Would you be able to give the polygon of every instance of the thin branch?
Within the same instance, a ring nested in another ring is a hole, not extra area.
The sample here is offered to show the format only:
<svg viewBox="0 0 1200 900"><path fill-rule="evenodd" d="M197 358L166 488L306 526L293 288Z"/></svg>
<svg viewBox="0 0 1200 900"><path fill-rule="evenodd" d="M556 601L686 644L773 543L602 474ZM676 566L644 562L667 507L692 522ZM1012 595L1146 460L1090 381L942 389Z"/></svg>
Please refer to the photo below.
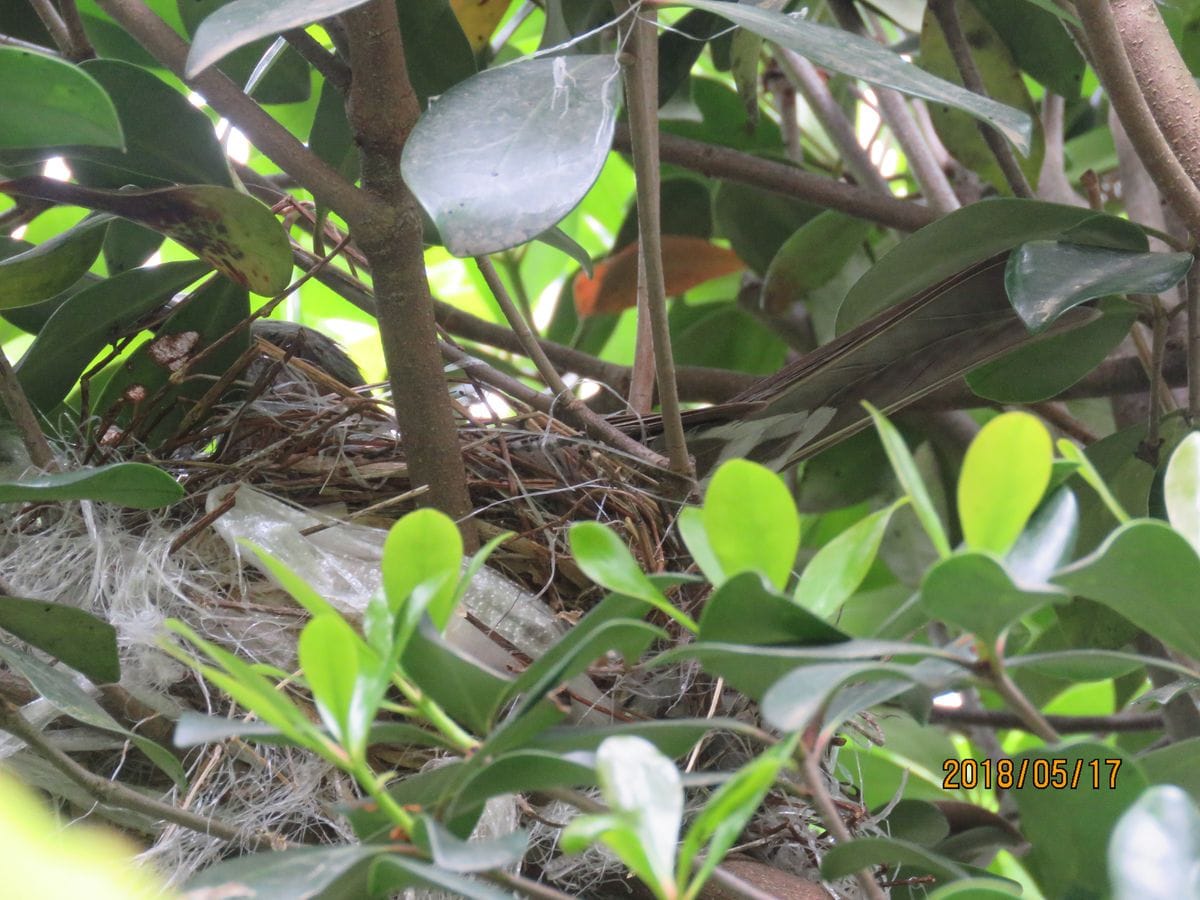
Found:
<svg viewBox="0 0 1200 900"><path fill-rule="evenodd" d="M241 131L253 145L310 191L316 199L336 212L344 219L353 223L388 214L386 205L366 192L359 190L332 167L315 155L219 70L212 67L186 82L204 97L209 106ZM164 66L182 78L189 48L186 42L140 0L97 0L98 5L111 16Z"/></svg>
<svg viewBox="0 0 1200 900"><path fill-rule="evenodd" d="M1032 704L1007 673L1002 658L1003 647L1001 645L988 660L985 676L990 686L997 691L1011 709L1025 724L1027 730L1040 737L1048 744L1058 744L1062 738L1037 707Z"/></svg>
<svg viewBox="0 0 1200 900"><path fill-rule="evenodd" d="M44 471L58 468L53 453L38 422L37 415L20 384L15 372L1 348L0 351L0 401L7 410L20 435L33 464Z"/></svg>
<svg viewBox="0 0 1200 900"><path fill-rule="evenodd" d="M971 53L970 46L963 31L956 4L957 0L929 0L928 8L937 20L966 89L982 96L988 96L982 77ZM978 127L988 147L991 151L1015 197L1034 198L1034 193L1020 167L1012 147L996 129L988 123L976 120Z"/></svg>
<svg viewBox="0 0 1200 900"><path fill-rule="evenodd" d="M750 154L669 134L660 134L660 159L706 175L762 188L903 231L915 231L940 218L936 211L917 203L879 194L872 190L810 173L791 165L754 156ZM628 150L630 145L629 129L623 124L618 124L614 137L614 149Z"/></svg>
<svg viewBox="0 0 1200 900"><path fill-rule="evenodd" d="M283 32L284 39L331 84L344 95L349 89L351 81L351 71L342 59L328 51L301 27Z"/></svg>
<svg viewBox="0 0 1200 900"><path fill-rule="evenodd" d="M73 44L66 24L61 15L50 0L29 0L30 4L57 47L64 57L72 58Z"/></svg>
<svg viewBox="0 0 1200 900"><path fill-rule="evenodd" d="M672 471L687 478L695 473L687 449L675 377L667 304L661 235L660 183L661 177L658 146L657 95L658 62L657 13L653 8L643 8L634 15L628 33L632 56L624 74L627 113L630 124L634 163L639 233L639 251L645 273L646 305L642 307L639 299L639 317L648 316L653 340L653 354L666 449ZM620 16L631 8L628 0L614 0L614 8Z"/></svg>
<svg viewBox="0 0 1200 900"><path fill-rule="evenodd" d="M834 145L840 152L844 165L858 184L891 196L891 190L859 142L853 126L812 63L793 51L777 46L772 48L777 64L788 80L801 94Z"/></svg>
<svg viewBox="0 0 1200 900"><path fill-rule="evenodd" d="M521 344L522 352L532 360L544 382L555 395L553 405L562 409L561 417L583 430L595 439L626 453L650 466L666 469L670 467L670 462L614 427L579 400L564 382L550 361L524 318L513 302L488 257L476 257L476 263L497 302Z"/></svg>
<svg viewBox="0 0 1200 900"><path fill-rule="evenodd" d="M825 785L824 774L821 768L822 745L812 748L804 747L801 751L805 784L824 824L839 845L850 842L853 837L847 828ZM856 878L864 894L872 900L886 900L886 895L868 870L862 870L856 873Z"/></svg>
<svg viewBox="0 0 1200 900"><path fill-rule="evenodd" d="M1200 191L1175 156L1163 135L1142 92L1114 19L1108 0L1077 0L1076 8L1083 27L1083 36L1090 60L1134 148L1162 195L1184 222L1194 239L1200 238Z"/></svg>
<svg viewBox="0 0 1200 900"><path fill-rule="evenodd" d="M883 88L875 88L880 116L887 125L905 154L910 170L930 208L943 215L958 209L960 203L943 169L903 96L898 92ZM843 29L864 37L868 36L866 25L852 0L834 0L830 5L836 19Z"/></svg>
<svg viewBox="0 0 1200 900"><path fill-rule="evenodd" d="M285 849L292 844L283 836L265 829L247 831L221 820L199 815L147 796L120 783L92 773L54 745L21 715L20 710L8 701L0 697L0 728L28 744L32 750L101 803L113 807L126 809L230 842L242 843L253 848Z"/></svg>
<svg viewBox="0 0 1200 900"><path fill-rule="evenodd" d="M76 0L59 0L59 9L70 40L70 50L67 57L73 61L80 62L84 60L95 58L96 53L86 32L76 4Z"/></svg>

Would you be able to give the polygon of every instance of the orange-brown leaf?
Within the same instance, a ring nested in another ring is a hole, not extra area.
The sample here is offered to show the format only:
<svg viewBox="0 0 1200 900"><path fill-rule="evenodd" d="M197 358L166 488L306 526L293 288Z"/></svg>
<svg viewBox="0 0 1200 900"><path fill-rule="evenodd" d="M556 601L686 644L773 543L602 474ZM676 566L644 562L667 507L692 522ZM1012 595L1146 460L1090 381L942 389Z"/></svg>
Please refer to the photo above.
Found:
<svg viewBox="0 0 1200 900"><path fill-rule="evenodd" d="M731 250L716 245L702 238L690 236L664 235L662 239L664 274L667 296L676 296L710 280L745 269L745 263ZM623 248L594 266L594 275L590 278L581 271L572 283L577 314L582 317L606 313L616 313L637 305L637 242Z"/></svg>

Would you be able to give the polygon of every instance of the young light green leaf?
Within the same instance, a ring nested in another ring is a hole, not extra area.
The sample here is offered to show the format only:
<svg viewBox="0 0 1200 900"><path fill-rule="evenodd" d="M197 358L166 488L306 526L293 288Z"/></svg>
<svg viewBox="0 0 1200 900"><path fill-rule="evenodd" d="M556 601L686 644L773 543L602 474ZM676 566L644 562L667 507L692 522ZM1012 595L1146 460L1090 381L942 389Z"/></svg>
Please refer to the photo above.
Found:
<svg viewBox="0 0 1200 900"><path fill-rule="evenodd" d="M183 497L185 489L164 470L144 463L124 462L92 468L85 468L72 471L41 474L21 481L0 483L0 502L86 500L109 502L130 508L153 509L170 505Z"/></svg>
<svg viewBox="0 0 1200 900"><path fill-rule="evenodd" d="M408 602L418 587L423 586L429 589L427 610L439 630L444 630L453 613L458 577L462 564L463 551L462 538L452 519L437 510L426 508L409 513L392 526L385 541L382 561L383 585L390 608L395 612Z"/></svg>
<svg viewBox="0 0 1200 900"><path fill-rule="evenodd" d="M689 506L682 509L676 523L679 533L693 560L709 582L715 586L723 583L727 578L721 563L711 545L704 523L702 508Z"/></svg>
<svg viewBox="0 0 1200 900"><path fill-rule="evenodd" d="M980 430L966 452L958 484L958 509L966 545L972 549L988 551L1001 556L1010 550L1039 503L1050 480L1053 450L1050 434L1037 418L1025 412L1008 412L993 419Z"/></svg>
<svg viewBox="0 0 1200 900"><path fill-rule="evenodd" d="M116 111L110 98L97 82L78 67L51 56L3 45L0 49L0 84L4 84L4 102L0 107L0 150L21 150L74 144L124 148L124 140Z"/></svg>
<svg viewBox="0 0 1200 900"><path fill-rule="evenodd" d="M451 605L451 610L457 609L472 581L491 555L499 546L513 537L515 533L506 531L497 535L490 540L471 557L457 584Z"/></svg>
<svg viewBox="0 0 1200 900"><path fill-rule="evenodd" d="M1181 441L1172 454L1165 473L1163 489L1166 508L1170 524L1191 543L1200 554L1200 432L1193 431Z"/></svg>
<svg viewBox="0 0 1200 900"><path fill-rule="evenodd" d="M794 594L794 602L815 615L827 618L832 617L853 594L866 576L874 560L893 513L909 499L902 498L889 506L867 516L844 531L820 549L804 569Z"/></svg>
<svg viewBox="0 0 1200 900"><path fill-rule="evenodd" d="M950 555L949 542L944 528L913 458L903 438L891 423L871 404L864 402L864 406L871 416L879 433L883 446L898 480L910 499L916 514L938 553L943 558Z"/></svg>
<svg viewBox="0 0 1200 900"><path fill-rule="evenodd" d="M726 578L748 571L757 572L777 589L783 589L789 580L800 544L800 522L791 493L778 475L761 465L745 460L731 460L718 467L706 491L702 514L705 532Z"/></svg>
<svg viewBox="0 0 1200 900"><path fill-rule="evenodd" d="M619 67L611 55L578 55L527 59L483 71L463 81L432 102L405 144L401 165L403 178L432 218L449 252L462 257L486 254L522 244L546 232L575 207L595 181L607 157L616 120Z"/></svg>
<svg viewBox="0 0 1200 900"><path fill-rule="evenodd" d="M365 740L376 709L363 709L360 684L373 674L361 671L372 664L367 658L370 651L346 621L338 615L320 615L311 620L301 632L297 647L300 666L313 696L319 715L332 735L347 750L352 760L361 761L365 752Z"/></svg>
<svg viewBox="0 0 1200 900"><path fill-rule="evenodd" d="M689 616L675 608L644 573L628 548L611 528L598 522L580 522L571 527L568 537L572 554L583 572L595 583L611 591L640 599L658 609L695 634L699 627Z"/></svg>
<svg viewBox="0 0 1200 900"><path fill-rule="evenodd" d="M288 566L268 551L249 540L242 538L238 543L252 551L270 574L292 597L300 605L314 617L326 615L338 616L337 610Z"/></svg>
<svg viewBox="0 0 1200 900"><path fill-rule="evenodd" d="M1023 153L1029 153L1033 123L1028 115L923 71L873 40L786 14L761 8L748 3L733 4L711 0L672 0L672 5L684 5L712 12L806 57L818 66L858 78L877 86L896 90L937 103L953 106L994 126Z"/></svg>
<svg viewBox="0 0 1200 900"><path fill-rule="evenodd" d="M1075 464L1079 475L1098 495L1117 521L1123 524L1129 522L1131 518L1114 496L1092 463L1080 448L1068 439L1060 438L1055 445L1060 455L1069 462Z"/></svg>
<svg viewBox="0 0 1200 900"><path fill-rule="evenodd" d="M678 769L648 741L640 737L621 736L605 739L596 752L596 770L602 794L613 812L599 816L582 816L570 822L563 836L564 847L582 849L581 842L601 840L618 853L624 863L661 898L676 897L674 877L675 853L683 811L683 790Z"/></svg>

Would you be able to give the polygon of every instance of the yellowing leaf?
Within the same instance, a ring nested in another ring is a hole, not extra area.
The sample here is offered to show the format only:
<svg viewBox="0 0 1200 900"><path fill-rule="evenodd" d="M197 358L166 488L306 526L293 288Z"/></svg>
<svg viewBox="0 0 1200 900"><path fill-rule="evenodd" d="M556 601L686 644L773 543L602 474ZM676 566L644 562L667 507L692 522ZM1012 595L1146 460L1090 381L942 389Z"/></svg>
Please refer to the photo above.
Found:
<svg viewBox="0 0 1200 900"><path fill-rule="evenodd" d="M450 5L463 31L466 35L474 51L478 52L485 46L509 7L511 0L451 0Z"/></svg>

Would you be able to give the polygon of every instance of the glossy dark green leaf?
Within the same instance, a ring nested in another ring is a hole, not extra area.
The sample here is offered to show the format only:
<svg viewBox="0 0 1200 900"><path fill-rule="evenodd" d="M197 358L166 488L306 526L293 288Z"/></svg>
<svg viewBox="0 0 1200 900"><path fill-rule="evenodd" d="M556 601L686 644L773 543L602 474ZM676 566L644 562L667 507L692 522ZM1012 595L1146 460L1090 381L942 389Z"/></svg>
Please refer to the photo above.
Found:
<svg viewBox="0 0 1200 900"><path fill-rule="evenodd" d="M208 15L196 30L185 68L185 76L191 78L233 51L258 39L296 28L339 14L362 4L364 0L292 0L234 0Z"/></svg>
<svg viewBox="0 0 1200 900"><path fill-rule="evenodd" d="M161 770L171 778L178 787L186 788L187 778L181 763L172 753L153 741L129 730L112 718L86 690L77 683L75 678L60 668L51 666L30 654L0 642L0 660L11 670L28 681L35 691L47 702L62 713L86 725L127 737Z"/></svg>
<svg viewBox="0 0 1200 900"><path fill-rule="evenodd" d="M432 104L406 142L401 167L405 180L433 219L448 249L457 256L474 256L523 244L558 223L582 198L598 176L609 150L617 109L618 66L610 56L569 56L532 59L484 71L454 87Z"/></svg>
<svg viewBox="0 0 1200 900"><path fill-rule="evenodd" d="M954 881L968 877L968 871L951 860L941 856L917 844L886 837L862 837L831 848L822 859L821 868L822 877L829 880L847 877L864 868L870 868L882 863L902 865L906 874L921 873L931 875L940 881Z"/></svg>
<svg viewBox="0 0 1200 900"><path fill-rule="evenodd" d="M888 814L886 820L890 837L929 847L935 846L949 835L950 827L945 814L933 803L918 799L901 799Z"/></svg>
<svg viewBox="0 0 1200 900"><path fill-rule="evenodd" d="M808 58L816 65L861 79L879 87L890 88L938 103L948 104L987 121L996 127L1020 150L1027 152L1033 123L1026 114L968 91L959 86L928 74L872 40L781 13L748 5L732 5L711 0L688 0L680 4L712 12Z"/></svg>
<svg viewBox="0 0 1200 900"><path fill-rule="evenodd" d="M1113 294L1138 293L1160 293L1175 285L1185 276L1193 261L1190 253L1138 253L1043 240L1027 242L1016 248L1009 259L1005 277L1005 285L1014 308L1032 331L1042 331L1066 310L1092 299Z"/></svg>
<svg viewBox="0 0 1200 900"><path fill-rule="evenodd" d="M1017 411L1004 413L988 422L975 437L968 448L960 472L957 495L957 506L965 543L968 548L1003 555L1010 550L1042 498L1050 479L1053 453L1051 437L1045 426L1032 414Z"/></svg>
<svg viewBox="0 0 1200 900"><path fill-rule="evenodd" d="M764 275L768 270L771 262L785 242L803 225L821 212L819 208L772 192L731 181L722 181L717 186L713 200L713 219L717 234L728 239L732 248L753 271Z"/></svg>
<svg viewBox="0 0 1200 900"><path fill-rule="evenodd" d="M1148 788L1117 822L1108 846L1108 867L1114 896L1142 900L1163 900L1200 894L1200 810L1186 792L1172 784Z"/></svg>
<svg viewBox="0 0 1200 900"><path fill-rule="evenodd" d="M289 284L292 267L291 249L287 235L271 211L255 198L231 189L212 185L195 185L152 190L106 191L89 189L42 177L35 176L0 183L0 190L14 196L36 197L58 203L78 205L119 215L163 233L206 260L234 282L260 295L271 296L282 292Z"/></svg>
<svg viewBox="0 0 1200 900"><path fill-rule="evenodd" d="M487 759L475 771L459 771L456 778L442 786L443 795L454 799L450 809L452 813L476 806L491 797L506 794L545 790L557 787L588 787L597 784L591 758L574 755L563 755L535 749L520 749L505 753L493 759Z"/></svg>
<svg viewBox="0 0 1200 900"><path fill-rule="evenodd" d="M761 303L769 312L782 313L812 290L832 279L864 241L872 228L870 223L829 210L817 216L802 226L786 241L772 260L762 286Z"/></svg>
<svg viewBox="0 0 1200 900"><path fill-rule="evenodd" d="M162 469L142 463L126 462L62 472L41 474L15 482L0 483L0 502L91 500L107 502L131 508L152 509L170 505L183 497L184 491L181 485Z"/></svg>
<svg viewBox="0 0 1200 900"><path fill-rule="evenodd" d="M118 188L131 183L149 187L165 183L233 185L227 162L210 120L183 95L146 69L117 60L98 59L85 62L82 68L105 88L115 104L126 138L125 151L67 147L63 152L82 176L81 181L95 187Z"/></svg>
<svg viewBox="0 0 1200 900"><path fill-rule="evenodd" d="M1045 335L967 374L966 379L972 391L983 398L1002 403L1035 403L1055 396L1073 385L1098 366L1126 336L1137 315L1136 306L1118 297L1101 298L1095 307L1102 315L1065 333Z"/></svg>
<svg viewBox="0 0 1200 900"><path fill-rule="evenodd" d="M511 893L485 883L472 880L410 857L396 854L378 856L371 868L369 878L369 896L394 896L406 888L424 888L469 900L511 900Z"/></svg>
<svg viewBox="0 0 1200 900"><path fill-rule="evenodd" d="M448 0L423 0L420 4L397 0L396 4L401 33L404 38L405 61L411 84L423 109L429 100L445 93L455 85L475 74L477 67L471 44L457 18L452 5Z"/></svg>
<svg viewBox="0 0 1200 900"><path fill-rule="evenodd" d="M206 263L194 261L167 263L154 268L137 269L114 276L76 293L50 317L16 368L23 387L32 404L47 413L60 403L103 347L146 314L162 306L177 292L210 270Z"/></svg>
<svg viewBox="0 0 1200 900"><path fill-rule="evenodd" d="M704 77L692 77L689 82L692 105L701 113L701 119L698 123L693 117L676 119L665 115L660 119L663 132L745 151L763 153L775 158L785 157L782 135L778 125L768 118L761 119L756 125L750 121L745 107L734 88L727 83Z"/></svg>
<svg viewBox="0 0 1200 900"><path fill-rule="evenodd" d="M1016 161L1029 183L1036 188L1044 152L1044 140L1036 107L1008 48L987 20L970 3L956 2L961 28L968 37L972 56L989 98L1025 114L1033 124L1029 146ZM929 105L930 118L941 141L955 159L1003 194L1011 194L1012 190L979 129L977 119L947 105L935 103ZM962 85L962 77L946 42L937 16L927 7L920 36L919 65L929 73L957 85Z"/></svg>
<svg viewBox="0 0 1200 900"><path fill-rule="evenodd" d="M1146 788L1146 780L1136 763L1114 748L1095 741L1030 750L1013 759L1016 774L1025 768L1024 780L1010 792L1019 810L1022 829L1031 846L1023 861L1046 897L1111 896L1106 868L1103 864L1115 823Z"/></svg>
<svg viewBox="0 0 1200 900"><path fill-rule="evenodd" d="M69 144L81 144L119 148L124 147L124 138L113 102L100 84L81 69L53 57L4 45L0 50L0 84L4 84L4 102L0 109L0 150L22 150Z"/></svg>
<svg viewBox="0 0 1200 900"><path fill-rule="evenodd" d="M108 216L94 216L24 252L9 257L0 262L0 309L15 308L29 306L61 293L76 283L88 270L101 250L107 225L112 219Z"/></svg>
<svg viewBox="0 0 1200 900"><path fill-rule="evenodd" d="M932 617L957 626L990 642L1023 616L1049 603L1064 602L1069 598L1064 592L1048 589L1026 589L1014 583L1002 565L990 556L982 553L960 553L937 563L926 575L921 587L921 603Z"/></svg>
<svg viewBox="0 0 1200 900"><path fill-rule="evenodd" d="M1015 581L1027 585L1042 585L1058 567L1068 561L1076 541L1079 523L1079 508L1073 492L1067 488L1060 488L1048 497L1036 511L1025 529L1005 557L1004 568Z"/></svg>
<svg viewBox="0 0 1200 900"><path fill-rule="evenodd" d="M355 146L346 114L344 94L328 79L323 84L309 135L308 146L312 152L352 181L357 179L359 164L359 155Z"/></svg>
<svg viewBox="0 0 1200 900"><path fill-rule="evenodd" d="M676 363L680 365L709 366L760 375L768 375L778 370L787 358L788 347L773 330L765 326L735 300L725 302L689 304L683 297L670 304L669 320Z"/></svg>
<svg viewBox="0 0 1200 900"><path fill-rule="evenodd" d="M728 28L725 20L708 12L696 10L686 15L659 36L658 107L665 105L686 82L694 65L704 50L706 42Z"/></svg>
<svg viewBox="0 0 1200 900"><path fill-rule="evenodd" d="M823 513L852 506L879 494L891 483L892 478L886 455L875 430L864 430L806 461L800 476L800 482L796 494L797 507L803 513Z"/></svg>
<svg viewBox="0 0 1200 900"><path fill-rule="evenodd" d="M164 236L128 220L119 219L111 222L103 244L102 252L106 267L110 276L132 270L145 264L159 249L163 244Z"/></svg>
<svg viewBox="0 0 1200 900"><path fill-rule="evenodd" d="M308 896L365 896L367 863L386 852L378 846L352 845L317 847L298 847L285 850L247 854L230 859L204 869L189 879L185 886L188 891L208 891L218 893L225 891L248 891L261 900L282 900Z"/></svg>
<svg viewBox="0 0 1200 900"><path fill-rule="evenodd" d="M1003 0L973 0L973 4L1001 37L1019 66L1051 91L1069 99L1079 97L1086 63L1059 17L1064 14L1051 4L1043 5L1031 2L1007 2Z"/></svg>
<svg viewBox="0 0 1200 900"><path fill-rule="evenodd" d="M1200 559L1186 539L1165 523L1149 520L1138 520L1119 527L1095 552L1055 575L1051 581L1077 594L1102 603L1172 648L1190 657L1200 657L1200 634L1192 625L1200 619Z"/></svg>
<svg viewBox="0 0 1200 900"><path fill-rule="evenodd" d="M708 642L699 642L667 651L654 658L648 665L656 667L684 660L697 660L707 672L723 677L733 686L759 700L769 687L791 671L804 666L839 663L854 663L889 656L919 659L930 657L952 662L959 657L946 651L922 645L888 641L851 640L836 644L799 648Z"/></svg>
<svg viewBox="0 0 1200 900"><path fill-rule="evenodd" d="M1200 737L1194 737L1152 749L1139 755L1138 762L1150 783L1156 785L1175 785L1186 790L1193 800L1200 804L1200 768L1194 764L1200 751Z"/></svg>
<svg viewBox="0 0 1200 900"><path fill-rule="evenodd" d="M115 629L105 621L77 607L46 601L0 596L0 629L9 633L56 658L98 684L115 683L121 679Z"/></svg>
<svg viewBox="0 0 1200 900"><path fill-rule="evenodd" d="M851 290L838 313L837 332L845 332L881 311L978 262L1007 251L1023 243L1038 240L1056 240L1071 228L1074 243L1114 246L1133 251L1146 252L1149 243L1140 229L1128 221L1075 207L1024 199L995 198L963 207L904 239L884 256Z"/></svg>
<svg viewBox="0 0 1200 900"><path fill-rule="evenodd" d="M710 595L701 616L699 640L735 644L789 645L808 646L834 644L847 640L848 636L817 615L787 597L770 591L756 572L746 572L728 580Z"/></svg>
<svg viewBox="0 0 1200 900"><path fill-rule="evenodd" d="M414 839L429 852L434 864L446 871L461 873L479 872L518 864L522 859L528 844L528 833L518 830L492 840L462 841L429 816L421 816Z"/></svg>

